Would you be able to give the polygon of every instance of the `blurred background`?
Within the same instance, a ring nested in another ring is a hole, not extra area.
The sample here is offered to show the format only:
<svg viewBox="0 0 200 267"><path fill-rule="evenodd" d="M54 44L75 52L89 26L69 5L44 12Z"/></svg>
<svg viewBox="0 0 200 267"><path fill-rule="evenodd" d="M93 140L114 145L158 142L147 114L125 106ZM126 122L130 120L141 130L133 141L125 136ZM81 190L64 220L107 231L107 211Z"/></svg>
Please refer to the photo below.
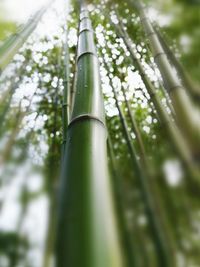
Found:
<svg viewBox="0 0 200 267"><path fill-rule="evenodd" d="M88 3L100 64L100 70L109 138L108 151L108 162L114 191L119 191L116 197L116 203L120 203L126 227L119 225L120 231L128 232L130 246L123 249L134 255L137 267L160 266L158 253L145 208L145 198L137 178L138 174L132 165L130 150L127 144L127 129L131 145L135 148L137 159L145 170L145 176L150 182L150 194L155 204L153 215L160 223L166 246L173 263L162 266L200 267L200 177L199 173L200 153L200 88L200 0L154 0L144 1L147 5L147 15L158 33L167 52L174 70L185 87L190 87L186 93L190 103L182 112L183 122L177 120L176 109L169 93L163 87L163 77L153 57L151 45L142 28L137 10L134 6L134 1L101 1L95 0ZM52 1L0 0L0 65L1 69L0 84L0 267L47 267L54 266L54 256L53 252L55 229L50 227L52 220L52 207L60 177L62 134L62 102L64 86L65 44L66 29L68 29L69 64L70 68L69 78L71 89L74 84L79 13L77 1L58 0ZM162 119L142 78L142 74L132 62L132 55L123 38L132 39L132 49L143 67L146 75L155 89L159 102L172 122L177 128L179 133L175 138L166 125L171 124ZM20 47L7 62L7 49L11 42L14 48L18 41L17 37L22 40ZM137 126L144 150L144 164L141 154L141 148L136 131L133 125L132 116ZM187 121L194 121L193 137L188 133L190 126ZM126 122L125 130L120 115L120 111ZM27 37L21 36L20 32L28 32ZM44 7L39 17L34 16ZM31 26L31 19L38 22ZM129 37L122 36L125 30ZM189 113L188 118L183 117Z"/></svg>

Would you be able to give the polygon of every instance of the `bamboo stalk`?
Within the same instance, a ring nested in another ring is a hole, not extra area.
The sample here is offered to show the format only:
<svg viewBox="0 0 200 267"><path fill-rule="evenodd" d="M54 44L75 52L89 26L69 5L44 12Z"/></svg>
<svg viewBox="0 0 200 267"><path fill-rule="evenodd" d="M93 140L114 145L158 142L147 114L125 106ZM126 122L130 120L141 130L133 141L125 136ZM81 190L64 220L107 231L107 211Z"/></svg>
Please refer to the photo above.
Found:
<svg viewBox="0 0 200 267"><path fill-rule="evenodd" d="M77 63L76 59L77 61L78 46L77 44L75 55L75 60L74 69L73 74L74 72L73 80L70 92L70 97L71 95L70 100L71 105L70 108L70 117L73 109L74 103L75 94L76 92L77 82ZM79 34L80 22L79 20L78 27L78 31L77 35Z"/></svg>
<svg viewBox="0 0 200 267"><path fill-rule="evenodd" d="M108 76L110 81L110 85L113 91L114 97L119 114L120 120L123 128L124 134L128 147L132 162L134 171L139 183L142 197L145 205L145 210L151 231L158 259L159 266L172 266L173 258L169 253L169 249L165 235L157 216L156 212L153 198L147 177L143 171L137 157L134 146L133 146L130 135L128 131L128 127L125 118L118 101L117 93L115 89L109 76ZM104 59L103 58L106 71L109 73L109 69ZM169 254L171 257L170 259Z"/></svg>
<svg viewBox="0 0 200 267"><path fill-rule="evenodd" d="M65 147L66 141L67 131L67 127L70 115L70 92L70 82L69 77L70 69L69 56L68 37L68 27L67 22L69 10L69 1L67 1L66 4L66 19L65 32L64 51L64 86L63 103L62 107L63 111L62 110L63 122L63 143Z"/></svg>
<svg viewBox="0 0 200 267"><path fill-rule="evenodd" d="M40 9L42 10L37 11L33 17L29 19L29 20L24 26L20 28L19 32L18 32L10 37L5 42L0 48L0 71L2 72L11 61L15 55L26 41L30 35L35 29L43 15L49 6L54 0L50 0L47 5Z"/></svg>
<svg viewBox="0 0 200 267"><path fill-rule="evenodd" d="M48 217L48 222L46 234L45 246L42 267L50 267L52 264L52 260L54 256L55 252L56 224L56 190L58 186L59 168L57 157L59 153L60 146L56 141L56 134L58 126L58 94L60 78L59 78L54 93L52 97L52 102L54 103L53 116L53 128L52 130L53 136L50 143L49 152L49 156L47 164L47 168L49 171L47 177L48 180L47 185L47 192L49 200ZM56 63L56 68L57 76L59 77L61 72L61 60L62 48L58 48L58 54ZM62 148L62 152L64 155L65 148L65 144L63 141ZM61 169L63 166L63 156L62 154L61 165ZM63 123L63 129L66 128L66 120L64 125ZM66 110L65 110L64 118L67 119L66 114ZM66 108L66 106L63 107ZM67 133L62 133L65 134Z"/></svg>
<svg viewBox="0 0 200 267"><path fill-rule="evenodd" d="M130 235L130 230L129 232L128 228L125 215L125 210L123 196L122 185L121 178L117 169L117 165L113 149L112 141L110 136L108 132L108 143L107 141L108 147L109 157L112 176L112 180L114 192L116 207L119 220L121 237L124 250L126 256L127 266L132 267L134 266L137 267L139 266L139 262L138 255L136 254L137 248L136 241L135 239L132 243L132 239Z"/></svg>
<svg viewBox="0 0 200 267"><path fill-rule="evenodd" d="M150 80L147 76L143 67L141 63L138 59L132 47L132 43L129 38L128 34L118 26L119 25L114 24L118 34L123 40L125 44L127 49L130 53L130 57L133 63L137 68L145 85L157 112L162 123L162 125L166 130L170 139L174 146L188 173L190 177L192 177L195 182L199 183L199 174L198 167L195 163L192 157L192 154L189 147L187 142L182 135L176 126L172 121L169 115L164 108L159 99L157 95L154 87Z"/></svg>
<svg viewBox="0 0 200 267"><path fill-rule="evenodd" d="M146 13L144 5L138 0L134 3L139 13L140 19L147 37L149 40L153 56L156 63L161 73L165 87L171 97L173 106L175 111L178 124L183 133L188 140L195 154L199 154L199 150L200 140L200 113L199 109L195 108L185 90L181 84L176 74L173 70L169 62L166 54L148 17Z"/></svg>
<svg viewBox="0 0 200 267"><path fill-rule="evenodd" d="M119 236L114 208L114 204L112 198L110 181L108 176L106 148L106 133L103 104L99 73L99 66L93 38L93 33L91 24L86 6L82 5L81 11L77 59L77 78L75 100L71 120L68 127L68 133L64 161L65 164L61 182L58 220L57 235L56 258L57 267L64 267L68 266L73 267L120 267L124 266L123 259L119 242Z"/></svg>
<svg viewBox="0 0 200 267"><path fill-rule="evenodd" d="M138 145L139 149L139 154L142 162L144 166L144 167L148 168L148 161L146 157L146 153L142 138L139 128L135 119L132 113L129 101L128 101L123 85L121 89L124 97L125 102L128 112L129 117L131 122L132 130L134 131Z"/></svg>
<svg viewBox="0 0 200 267"><path fill-rule="evenodd" d="M176 57L171 49L168 44L164 37L157 27L153 26L155 27L153 27L158 37L163 48L169 59L175 68L179 75L185 88L188 89L189 93L190 93L194 100L199 102L200 98L200 90L193 82L189 76L186 72L183 66L180 62Z"/></svg>

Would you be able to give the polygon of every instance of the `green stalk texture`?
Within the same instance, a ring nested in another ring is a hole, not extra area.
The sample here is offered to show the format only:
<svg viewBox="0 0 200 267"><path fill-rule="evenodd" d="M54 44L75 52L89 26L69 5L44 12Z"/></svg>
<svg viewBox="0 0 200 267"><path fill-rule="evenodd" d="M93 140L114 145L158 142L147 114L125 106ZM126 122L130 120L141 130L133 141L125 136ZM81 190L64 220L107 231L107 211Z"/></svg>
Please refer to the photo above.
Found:
<svg viewBox="0 0 200 267"><path fill-rule="evenodd" d="M64 73L64 90L63 94L62 111L62 130L63 128L62 136L63 140L62 141L62 157L63 157L65 149L67 138L67 130L70 114L70 90L69 71L69 60L68 56L69 56L68 44L66 43L67 41L67 32L66 35L66 40L64 46Z"/></svg>
<svg viewBox="0 0 200 267"><path fill-rule="evenodd" d="M69 51L67 41L68 43L68 37L67 28L66 30L66 40L64 46L64 67L65 71L64 80L64 88L63 105L63 120L64 118L63 125L63 133L65 136L66 132L67 126L68 124L69 116L70 100L69 102L70 93L69 95L70 90L69 85ZM67 137L64 137L64 141L66 138Z"/></svg>
<svg viewBox="0 0 200 267"><path fill-rule="evenodd" d="M20 31L13 35L5 41L5 42L0 48L0 71L1 73L12 60L14 56L19 50L26 41L31 34L35 29L38 24L38 23L43 15L47 9L47 7L55 0L50 0L47 5L44 6L41 10L37 11L35 15L26 23L24 27L20 28Z"/></svg>
<svg viewBox="0 0 200 267"><path fill-rule="evenodd" d="M189 90L189 92L195 101L200 101L200 88L197 87L190 78L184 69L184 68L177 58L176 57L171 49L163 36L159 30L158 27L154 27L154 29L164 50L168 57L170 61L176 69L177 72L182 81L183 84L185 88Z"/></svg>
<svg viewBox="0 0 200 267"><path fill-rule="evenodd" d="M132 43L129 38L128 34L118 26L114 24L115 27L118 35L122 38L127 48L127 49L130 53L130 57L134 65L138 70L144 83L153 103L160 119L168 134L168 135L184 165L188 173L193 179L195 182L199 183L199 172L192 158L191 154L192 154L186 141L183 137L181 133L176 126L172 121L169 115L161 103L153 85L149 78L147 76L143 67L141 63L138 59L132 47Z"/></svg>
<svg viewBox="0 0 200 267"><path fill-rule="evenodd" d="M196 149L200 144L200 111L194 107L190 99L185 90L181 84L176 74L173 70L168 60L167 56L151 23L146 13L145 8L141 3L140 0L136 0L136 7L139 13L140 19L147 37L149 40L153 56L156 63L159 69L163 79L164 85L170 96L171 97L173 106L176 113L177 121L185 136L189 141L191 145L194 150L194 153L199 153L199 148L197 152Z"/></svg>
<svg viewBox="0 0 200 267"><path fill-rule="evenodd" d="M66 19L65 32L64 51L64 87L63 102L62 106L63 130L63 147L65 148L66 141L67 135L67 129L70 113L70 82L69 77L70 69L69 56L68 37L68 33L67 16L69 12L69 8L67 4L66 5Z"/></svg>
<svg viewBox="0 0 200 267"><path fill-rule="evenodd" d="M144 202L145 208L146 213L152 235L153 240L157 255L158 263L160 267L165 267L164 266L168 267L172 266L173 259L172 255L170 255L168 246L167 241L165 237L164 230L162 229L155 210L154 203L153 195L150 188L149 183L147 179L148 178L144 173L137 158L137 157L130 135L128 131L128 126L123 113L119 104L116 91L109 76L110 83L114 96L114 97L119 114L120 120L123 128L124 134L128 147L132 162L134 172L138 180L140 187L142 197ZM109 74L109 69L104 59L104 66Z"/></svg>
<svg viewBox="0 0 200 267"><path fill-rule="evenodd" d="M71 115L73 108L74 104L74 100L77 83L77 62L75 62L74 66L73 75L74 73L73 80L70 92L70 115ZM75 60L77 60L78 45L76 48L75 56ZM80 25L80 20L79 22L78 31L77 36L77 40L78 38L79 31Z"/></svg>
<svg viewBox="0 0 200 267"><path fill-rule="evenodd" d="M66 145L64 161L65 166L62 174L58 220L56 254L56 267L120 267L125 266L119 242L119 235L118 231L111 187L111 182L108 174L106 144L107 135L105 125L103 102L99 73L99 65L94 42L92 28L87 9L82 5L80 17L80 26L78 44L77 62L78 66L77 71L77 82L74 106L71 120L68 127L67 143Z"/></svg>
<svg viewBox="0 0 200 267"><path fill-rule="evenodd" d="M73 73L74 74L71 88L70 93L70 116L71 116L74 105L74 101L75 95L77 84L77 57L78 49L78 45L77 45L75 53L75 62L74 66ZM80 20L78 23L77 40L79 36L80 22Z"/></svg>

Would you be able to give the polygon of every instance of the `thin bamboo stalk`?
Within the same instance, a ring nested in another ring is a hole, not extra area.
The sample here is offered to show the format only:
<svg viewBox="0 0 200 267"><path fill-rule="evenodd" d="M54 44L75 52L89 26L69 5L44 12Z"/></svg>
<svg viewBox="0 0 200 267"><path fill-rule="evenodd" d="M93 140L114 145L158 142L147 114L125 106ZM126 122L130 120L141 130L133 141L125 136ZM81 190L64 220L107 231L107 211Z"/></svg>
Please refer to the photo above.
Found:
<svg viewBox="0 0 200 267"><path fill-rule="evenodd" d="M111 190L111 186L108 174L106 148L106 133L103 104L99 73L99 66L93 37L93 33L88 11L86 7L82 4L81 10L77 60L77 79L75 99L71 120L68 127L68 133L64 161L65 164L61 182L58 220L56 255L56 261L57 267L64 267L68 266L73 267L120 267L124 266L119 237Z"/></svg>
<svg viewBox="0 0 200 267"><path fill-rule="evenodd" d="M8 39L5 42L0 48L0 71L2 72L9 63L10 63L14 56L19 50L26 41L30 35L35 29L43 15L49 6L54 0L50 0L47 5L40 9L42 10L37 11L35 15L31 18L29 20L24 26L20 28L19 32L13 35Z"/></svg>
<svg viewBox="0 0 200 267"><path fill-rule="evenodd" d="M147 15L145 10L145 6L138 0L137 0L134 5L137 9L145 32L149 40L153 56L156 63L161 73L165 87L171 97L173 106L176 113L177 122L186 138L187 138L195 154L200 152L195 150L200 146L200 111L194 107L190 99L185 90L181 84L176 74L173 70L168 60L167 56L151 23Z"/></svg>
<svg viewBox="0 0 200 267"><path fill-rule="evenodd" d="M126 256L127 266L132 267L134 266L137 267L139 266L139 261L138 256L136 253L137 249L136 242L137 241L133 242L129 232L127 223L125 215L125 208L123 202L124 202L123 198L123 194L121 178L117 169L117 165L113 149L112 141L110 136L108 132L108 143L107 141L110 161L111 170L112 176L112 180L114 192L116 207L119 220L121 237L123 246L125 253L124 253Z"/></svg>
<svg viewBox="0 0 200 267"><path fill-rule="evenodd" d="M147 250L146 241L144 238L143 234L139 228L136 221L133 221L131 224L132 226L127 225L127 221L125 217L125 209L126 209L124 201L124 193L122 189L123 187L122 179L120 171L117 166L117 163L114 151L113 152L113 147L111 138L108 131L108 148L111 168L113 180L113 186L115 194L117 206L118 215L120 219L120 227L122 234L123 245L126 250L125 254L126 256L128 266L133 267L131 266L141 267L139 266L147 267L151 266L150 258Z"/></svg>
<svg viewBox="0 0 200 267"><path fill-rule="evenodd" d="M176 126L172 121L169 115L161 103L154 87L150 80L147 76L143 67L141 63L138 59L132 47L132 43L129 38L128 34L116 24L114 24L115 27L118 35L122 38L127 48L130 53L130 57L133 63L137 68L145 85L157 112L161 121L163 126L167 131L168 135L185 167L191 177L198 183L199 183L199 172L197 167L193 159L191 154L192 154L186 140L184 138Z"/></svg>
<svg viewBox="0 0 200 267"><path fill-rule="evenodd" d="M189 92L193 98L194 100L199 102L200 98L200 88L196 86L189 76L186 72L183 66L177 58L169 46L163 35L158 28L158 27L155 26L153 27L156 33L165 52L169 58L169 59L175 68L179 75L185 88L189 90Z"/></svg>
<svg viewBox="0 0 200 267"><path fill-rule="evenodd" d="M73 74L74 72L73 80L70 92L70 104L71 102L70 111L70 117L73 109L74 103L75 94L76 92L77 82L77 63L76 59L77 61L78 46L77 44L75 55L75 59L74 70ZM78 26L78 31L77 35L79 34L80 22L80 20Z"/></svg>
<svg viewBox="0 0 200 267"><path fill-rule="evenodd" d="M47 192L49 200L48 218L48 222L46 234L45 246L43 258L43 262L42 267L50 267L52 264L52 260L54 256L55 252L56 222L56 190L58 186L59 168L57 157L59 148L59 144L56 141L56 133L58 126L58 94L60 79L58 79L56 88L52 97L52 102L54 103L53 118L53 131L52 129L53 136L50 143L49 152L48 164L47 168L50 170L47 174L47 180L48 178L47 187ZM56 68L58 77L61 72L61 59L62 49L59 47L58 52ZM63 141L62 152L64 154L65 147L65 143ZM63 156L62 154L61 165L61 169L63 162ZM63 125L63 128L67 126Z"/></svg>
<svg viewBox="0 0 200 267"><path fill-rule="evenodd" d="M147 168L148 164L148 161L146 157L146 153L142 138L139 128L135 119L132 113L132 112L129 101L128 101L123 85L121 89L124 97L125 102L128 112L129 117L131 122L132 130L134 131L137 141L139 148L139 154L142 162L145 167Z"/></svg>
<svg viewBox="0 0 200 267"><path fill-rule="evenodd" d="M126 105L128 111L128 115L131 123L132 129L134 132L136 137L136 141L138 145L138 153L140 158L141 164L142 168L143 167L144 171L149 178L151 190L154 196L155 202L155 207L156 211L159 216L162 225L165 230L167 237L169 246L171 251L174 251L175 245L174 246L174 241L171 234L171 230L169 226L166 214L163 210L163 202L160 196L158 188L157 179L155 179L156 174L151 167L148 160L147 154L144 143L139 126L136 121L133 115L130 105L129 101L128 101L124 87L122 85L121 90L123 94Z"/></svg>
<svg viewBox="0 0 200 267"><path fill-rule="evenodd" d="M119 114L120 120L123 128L124 134L128 147L132 162L134 171L139 183L142 197L145 205L145 210L151 231L158 259L159 266L172 266L173 258L169 253L169 249L165 235L157 216L155 209L154 201L149 184L147 177L144 173L139 162L129 133L127 123L118 101L117 93L115 89L109 76L108 76L110 81L110 85L113 91L114 97ZM104 66L109 74L109 69L104 59Z"/></svg>
<svg viewBox="0 0 200 267"><path fill-rule="evenodd" d="M70 82L69 77L70 69L69 56L68 37L68 27L67 22L69 10L69 1L66 1L66 19L65 32L64 51L64 88L63 101L62 108L63 126L63 143L64 147L65 147L67 135L67 127L70 115L70 92Z"/></svg>

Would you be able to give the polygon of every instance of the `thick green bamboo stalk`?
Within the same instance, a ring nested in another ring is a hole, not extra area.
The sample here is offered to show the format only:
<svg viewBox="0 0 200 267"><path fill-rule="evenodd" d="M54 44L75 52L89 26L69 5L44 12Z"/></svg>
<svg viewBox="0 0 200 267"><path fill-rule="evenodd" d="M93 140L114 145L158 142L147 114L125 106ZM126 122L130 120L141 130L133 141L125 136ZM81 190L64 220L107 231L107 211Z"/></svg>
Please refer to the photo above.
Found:
<svg viewBox="0 0 200 267"><path fill-rule="evenodd" d="M103 99L101 89L99 73L99 65L94 42L92 28L88 12L84 6L82 6L80 17L80 24L77 59L77 82L75 99L72 116L68 129L67 143L66 145L64 163L65 164L62 176L59 206L56 254L56 266L59 267L120 267L124 266L123 258L119 241L119 237L110 181L107 166L106 140L107 136L104 116Z"/></svg>
<svg viewBox="0 0 200 267"><path fill-rule="evenodd" d="M49 6L54 0L50 0L47 5L44 6L41 10L37 11L35 15L26 23L24 27L20 28L19 32L13 35L8 39L5 42L0 48L0 72L4 70L6 66L10 63L14 56L19 50L26 41L31 34L35 29L43 15Z"/></svg>
<svg viewBox="0 0 200 267"><path fill-rule="evenodd" d="M156 63L161 73L165 87L171 97L173 106L175 111L178 124L182 130L184 135L188 140L193 149L195 154L200 152L197 148L200 144L200 111L194 107L189 97L180 82L177 75L174 72L168 60L167 56L149 19L146 13L144 5L138 0L135 3L145 32L149 40L153 56Z"/></svg>
<svg viewBox="0 0 200 267"><path fill-rule="evenodd" d="M191 154L192 154L186 141L176 126L172 121L169 115L161 103L153 85L149 78L147 76L143 67L141 63L138 59L132 47L132 42L131 42L127 33L115 24L114 25L116 28L118 34L123 40L127 48L130 53L130 57L133 63L137 68L145 85L157 112L161 121L167 132L169 137L182 161L189 174L193 179L199 183L199 172L192 158Z"/></svg>
<svg viewBox="0 0 200 267"><path fill-rule="evenodd" d="M124 134L128 147L132 162L134 171L139 183L142 197L144 202L145 208L146 213L149 224L154 242L154 246L155 246L158 259L159 266L172 266L173 259L172 255L170 255L168 246L167 241L165 237L164 229L162 229L155 210L153 195L151 191L147 177L143 171L139 162L133 145L125 118L118 101L117 93L115 89L109 76L109 78L117 108L119 113L120 120L123 128ZM109 74L109 69L104 59L104 66Z"/></svg>
<svg viewBox="0 0 200 267"><path fill-rule="evenodd" d="M173 65L176 69L180 77L185 88L189 90L189 92L193 98L194 100L199 102L200 98L200 88L196 86L189 76L186 72L184 68L171 49L168 44L164 37L158 28L158 27L155 26L153 27L157 35L163 48L169 59Z"/></svg>

